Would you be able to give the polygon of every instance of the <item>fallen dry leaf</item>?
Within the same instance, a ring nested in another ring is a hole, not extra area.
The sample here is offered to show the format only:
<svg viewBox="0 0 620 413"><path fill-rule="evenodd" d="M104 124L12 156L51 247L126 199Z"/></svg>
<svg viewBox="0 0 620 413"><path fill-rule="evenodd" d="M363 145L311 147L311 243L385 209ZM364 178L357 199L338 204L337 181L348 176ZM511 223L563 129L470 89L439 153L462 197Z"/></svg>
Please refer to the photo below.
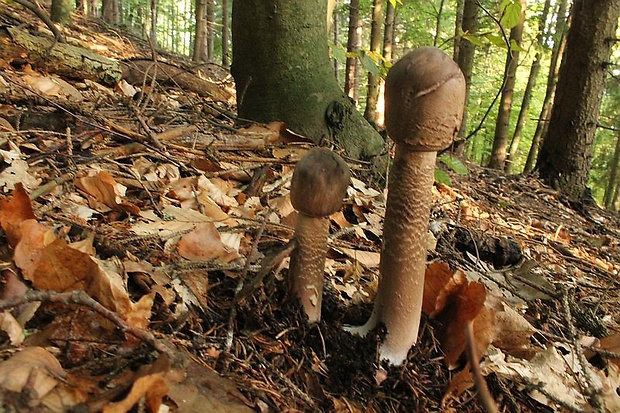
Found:
<svg viewBox="0 0 620 413"><path fill-rule="evenodd" d="M9 311L5 311L0 314L0 330L4 331L9 337L9 339L12 345L16 346L21 344L25 338L24 332L22 327Z"/></svg>
<svg viewBox="0 0 620 413"><path fill-rule="evenodd" d="M20 226L23 221L31 219L36 219L30 200L22 184L18 183L9 197L4 197L0 199L0 224L4 230L9 241L9 245L14 248L21 236L21 231Z"/></svg>
<svg viewBox="0 0 620 413"><path fill-rule="evenodd" d="M192 260L209 261L217 259L223 262L230 262L241 257L236 251L229 250L223 243L219 232L213 223L208 222L197 225L193 231L183 236L177 244L177 248L180 255L185 258Z"/></svg>
<svg viewBox="0 0 620 413"><path fill-rule="evenodd" d="M40 399L49 393L59 382L59 380L65 377L65 372L56 358L49 352L43 348L39 347L28 347L4 361L0 363L0 387L13 392L20 393L26 390L32 392L37 399Z"/></svg>
<svg viewBox="0 0 620 413"><path fill-rule="evenodd" d="M113 210L123 211L132 214L137 215L141 212L137 206L124 199L126 188L115 181L111 174L105 171L101 171L95 176L82 177L75 180L75 185L80 189L90 196L89 200L101 203ZM101 211L101 208L97 208L97 205L91 205L92 208L97 209Z"/></svg>
<svg viewBox="0 0 620 413"><path fill-rule="evenodd" d="M125 413L132 409L144 396L146 405L149 412L158 412L162 403L162 400L166 395L168 391L168 386L163 373L159 372L138 378L134 383L130 392L124 399L118 402L106 405L103 409L103 413Z"/></svg>
<svg viewBox="0 0 620 413"><path fill-rule="evenodd" d="M485 304L486 300L486 291L484 285L477 282L469 282L463 272L459 270L452 272L447 264L441 263L431 263L427 269L424 289L423 310L442 327L436 331L446 363L450 369L456 368L459 357L465 349L465 326L470 321L474 321L474 333L475 345L479 354L484 354L488 346L493 340L495 329L494 310Z"/></svg>

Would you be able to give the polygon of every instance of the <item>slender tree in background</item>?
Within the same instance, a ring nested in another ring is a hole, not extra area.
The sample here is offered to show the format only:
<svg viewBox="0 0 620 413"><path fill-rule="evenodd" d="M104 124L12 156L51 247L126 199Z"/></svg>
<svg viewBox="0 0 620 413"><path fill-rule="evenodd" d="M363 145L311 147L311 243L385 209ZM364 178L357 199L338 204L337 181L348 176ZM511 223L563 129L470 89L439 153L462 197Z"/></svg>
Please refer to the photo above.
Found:
<svg viewBox="0 0 620 413"><path fill-rule="evenodd" d="M433 40L433 46L437 47L439 43L439 39L442 28L442 24L443 12L445 0L440 0L440 3L436 12L435 19L435 32Z"/></svg>
<svg viewBox="0 0 620 413"><path fill-rule="evenodd" d="M381 28L383 21L383 0L373 0L371 29L370 38L370 52L374 54L373 58L381 55L381 41L382 37ZM366 120L372 124L376 124L377 105L379 92L380 75L368 71L368 84L366 105L364 113Z"/></svg>
<svg viewBox="0 0 620 413"><path fill-rule="evenodd" d="M310 138L318 143L331 141L343 148L349 157L369 159L379 154L383 147L383 139L355 108L337 84L329 61L326 22L327 2L323 0L246 0L233 2L232 30L233 38L233 62L231 70L236 83L238 111L241 118L265 122L276 120L284 121L289 128Z"/></svg>
<svg viewBox="0 0 620 413"><path fill-rule="evenodd" d="M347 56L345 70L345 85L344 89L345 93L355 101L358 101L358 78L359 64L358 57L361 46L361 35L362 31L361 20L359 16L360 4L359 0L351 0L349 6L349 21L347 43Z"/></svg>
<svg viewBox="0 0 620 413"><path fill-rule="evenodd" d="M202 61L207 61L206 49L205 45L207 36L207 21L206 16L207 0L195 0L195 27L194 44L192 60L197 62Z"/></svg>
<svg viewBox="0 0 620 413"><path fill-rule="evenodd" d="M567 36L566 48L561 64L555 98L547 132L541 146L536 167L542 179L575 201L587 201L590 197L587 188L587 182L592 160L592 149L605 81L605 77L620 15L620 0L575 0L571 14L571 23Z"/></svg>
<svg viewBox="0 0 620 413"><path fill-rule="evenodd" d="M617 136L616 139L613 157L611 162L608 183L606 187L605 194L603 200L604 206L608 209L615 210L614 202L617 196L618 180L618 171L620 160L620 136Z"/></svg>
<svg viewBox="0 0 620 413"><path fill-rule="evenodd" d="M387 0L384 24L382 54L383 60L389 64L392 62L393 54L394 34L394 28L396 13L396 0ZM384 124L384 78L379 78L379 93L377 103L378 110L376 113L375 120L377 127L382 127Z"/></svg>
<svg viewBox="0 0 620 413"><path fill-rule="evenodd" d="M222 66L227 67L230 65L229 47L229 35L230 31L229 24L229 0L222 0L222 39Z"/></svg>
<svg viewBox="0 0 620 413"><path fill-rule="evenodd" d="M457 24L460 24L459 34L455 39L455 59L460 68L463 73L466 83L466 92L465 109L463 116L462 123L456 140L453 149L456 154L463 155L465 151L465 137L467 126L468 111L467 107L469 104L472 76L474 64L475 50L476 47L474 43L462 37L462 35L472 35L476 33L478 29L478 12L479 8L476 0L464 0L461 18L457 14Z"/></svg>
<svg viewBox="0 0 620 413"><path fill-rule="evenodd" d="M118 0L102 0L102 18L105 22L109 24L116 25L119 23L119 9Z"/></svg>
<svg viewBox="0 0 620 413"><path fill-rule="evenodd" d="M516 73L519 61L519 50L522 40L523 29L525 17L525 12L526 0L520 0L521 12L519 22L510 30L510 43L506 60L504 76L504 84L501 96L498 113L496 121L492 152L489 167L496 169L503 169L506 158L506 150L508 139L508 131L516 77ZM517 44L517 48L512 46Z"/></svg>
<svg viewBox="0 0 620 413"><path fill-rule="evenodd" d="M210 62L214 60L214 49L215 27L215 4L214 0L207 0L206 9L207 32L206 35L206 53L207 57L206 61Z"/></svg>
<svg viewBox="0 0 620 413"><path fill-rule="evenodd" d="M533 92L541 66L542 52L544 48L546 26L551 0L546 0L543 7L539 22L539 26L535 44L536 52L530 71L526 87L523 95L521 107L519 112L512 139L507 155L505 167L506 172L510 173L514 172L514 160L516 157L524 124L525 124Z"/></svg>
<svg viewBox="0 0 620 413"><path fill-rule="evenodd" d="M542 138L546 133L547 126L557 82L560 58L563 53L565 42L565 36L567 29L566 19L568 4L568 0L560 0L556 14L556 22L554 32L552 36L553 41L548 78L545 95L534 135L530 147L524 169L523 173L531 173L534 168L539 146Z"/></svg>

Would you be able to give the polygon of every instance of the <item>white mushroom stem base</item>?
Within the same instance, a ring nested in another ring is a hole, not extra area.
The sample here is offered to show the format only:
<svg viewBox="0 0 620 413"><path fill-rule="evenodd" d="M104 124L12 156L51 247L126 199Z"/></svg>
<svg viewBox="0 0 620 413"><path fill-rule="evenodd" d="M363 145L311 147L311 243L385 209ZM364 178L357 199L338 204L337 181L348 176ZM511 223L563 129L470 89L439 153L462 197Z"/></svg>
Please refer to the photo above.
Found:
<svg viewBox="0 0 620 413"><path fill-rule="evenodd" d="M291 256L289 271L289 278L291 282L291 292L298 297L310 323L320 322L324 274L324 267L326 258L327 244L329 229L329 218L317 217L311 217L300 212L298 216L296 227L296 236L297 245Z"/></svg>
<svg viewBox="0 0 620 413"><path fill-rule="evenodd" d="M400 365L406 359L409 349L417 342L421 313L427 255L425 237L428 229L436 156L436 152L411 152L401 145L397 145L394 162L388 184L388 193L380 268L380 277L378 290L372 315L365 325L357 327L348 327L348 331L364 336L382 323L386 326L387 334L379 349L379 360L386 360L393 365Z"/></svg>

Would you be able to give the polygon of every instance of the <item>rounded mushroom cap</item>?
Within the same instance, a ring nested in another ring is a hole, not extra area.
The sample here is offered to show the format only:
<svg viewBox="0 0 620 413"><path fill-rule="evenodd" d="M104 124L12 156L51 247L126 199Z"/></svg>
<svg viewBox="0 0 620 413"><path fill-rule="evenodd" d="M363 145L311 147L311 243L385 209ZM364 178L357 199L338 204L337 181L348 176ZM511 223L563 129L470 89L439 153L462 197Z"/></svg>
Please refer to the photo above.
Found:
<svg viewBox="0 0 620 413"><path fill-rule="evenodd" d="M342 206L350 178L350 172L347 164L341 157L330 150L325 148L313 148L297 163L292 177L290 194L293 207L304 214L314 217L321 217L328 216L338 211Z"/></svg>
<svg viewBox="0 0 620 413"><path fill-rule="evenodd" d="M423 47L410 52L393 65L386 78L385 95L386 129L391 138L398 144L408 145L411 151L437 151L448 147L454 139L461 125L465 98L465 79L458 65L442 51L434 47Z"/></svg>

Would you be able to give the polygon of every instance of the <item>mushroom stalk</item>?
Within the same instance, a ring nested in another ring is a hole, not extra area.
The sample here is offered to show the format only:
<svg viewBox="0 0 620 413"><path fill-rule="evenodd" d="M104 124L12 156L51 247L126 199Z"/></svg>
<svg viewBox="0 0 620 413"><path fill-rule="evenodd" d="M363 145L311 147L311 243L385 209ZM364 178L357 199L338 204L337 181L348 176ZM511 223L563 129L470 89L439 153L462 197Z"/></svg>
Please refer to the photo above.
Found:
<svg viewBox="0 0 620 413"><path fill-rule="evenodd" d="M352 332L364 336L381 323L385 325L388 332L379 350L381 360L386 359L393 365L401 364L412 346L416 343L419 329L424 283L425 266L427 253L424 241L429 221L436 156L436 152L410 152L397 146L393 165L389 180L391 184L388 193L384 223L380 268L381 277L372 315L365 325L348 329ZM412 197L417 201L411 202Z"/></svg>
<svg viewBox="0 0 620 413"><path fill-rule="evenodd" d="M295 231L295 236L297 244L291 255L289 270L291 274L296 274L291 280L291 292L297 296L310 322L318 322L321 317L322 293L323 289L324 267L326 259L327 243L329 231L329 219L320 217L309 217L303 213L299 213Z"/></svg>
<svg viewBox="0 0 620 413"><path fill-rule="evenodd" d="M432 47L424 47L409 53L392 67L386 79L386 125L388 133L396 144L395 157L388 183L388 195L384 224L379 286L372 315L366 324L360 327L349 327L349 331L364 336L381 322L386 326L387 334L379 348L379 358L393 365L399 365L406 359L409 349L416 343L420 322L426 265L426 245L424 241L428 228L436 156L438 151L448 147L458 132L462 117L465 94L465 83L463 75L455 62L439 49Z"/></svg>

